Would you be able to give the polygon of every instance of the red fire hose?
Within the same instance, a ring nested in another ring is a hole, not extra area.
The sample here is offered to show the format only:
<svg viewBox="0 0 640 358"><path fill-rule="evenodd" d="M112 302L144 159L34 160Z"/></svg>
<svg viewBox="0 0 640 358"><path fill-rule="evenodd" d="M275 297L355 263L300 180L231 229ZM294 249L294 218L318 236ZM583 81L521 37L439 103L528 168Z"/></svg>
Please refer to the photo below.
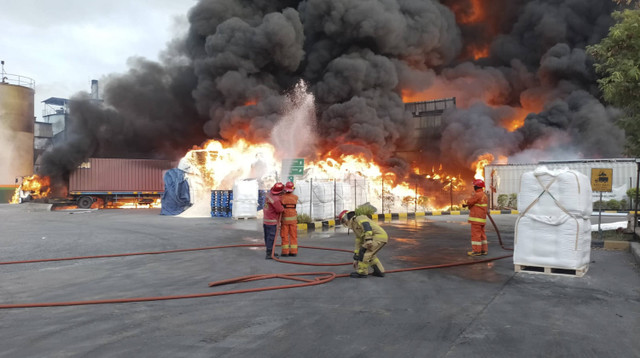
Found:
<svg viewBox="0 0 640 358"><path fill-rule="evenodd" d="M149 297L121 298L115 299L37 303L0 304L0 309L32 308L41 307L71 306L101 304L129 303L209 297L273 290L304 287L323 284L331 281L336 278L348 277L348 274L337 274L333 272L322 272L315 272L251 275L213 282L209 283L209 287L220 286L228 284L247 282L276 278L298 281L297 283L256 288L192 294ZM260 244L237 244L196 248L146 252L87 256L60 258L1 262L0 265L25 264L32 263L118 257L146 255L154 255L172 253L243 247L265 247ZM476 260L464 262L422 266L385 271L387 273L394 273L469 265L485 263L513 256L510 254L502 256L480 260ZM336 266L351 265L351 262L339 263L312 263L283 260L273 256L275 245L276 238L272 250L272 258L279 262L293 264L315 266ZM351 250L308 246L300 246L300 248L347 252L351 254ZM504 247L497 226L489 214L492 223L497 233L501 247L505 250L514 250ZM304 278L310 276L314 278Z"/></svg>

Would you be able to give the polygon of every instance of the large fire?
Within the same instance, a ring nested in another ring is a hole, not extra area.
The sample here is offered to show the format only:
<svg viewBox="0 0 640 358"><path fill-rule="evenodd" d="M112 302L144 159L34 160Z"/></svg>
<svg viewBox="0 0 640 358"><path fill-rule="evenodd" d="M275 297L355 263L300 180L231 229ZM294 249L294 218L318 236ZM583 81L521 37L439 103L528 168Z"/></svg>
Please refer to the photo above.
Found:
<svg viewBox="0 0 640 358"><path fill-rule="evenodd" d="M27 199L27 198L36 200L47 197L50 194L51 190L50 178L46 176L42 177L36 175L24 177L21 185L16 189L10 203L13 204L21 203L21 199Z"/></svg>
<svg viewBox="0 0 640 358"><path fill-rule="evenodd" d="M440 164L438 168L434 167L426 172L414 167L410 176L400 177L362 156L349 155L333 156L330 152L322 159L305 160L305 169L303 175L296 176L295 180L334 181L347 183L352 182L365 183L371 198L375 198L385 211L413 208L419 206L426 210L446 210L458 204L461 195L467 187L463 176L446 173ZM214 140L210 140L201 147L192 150L184 157L190 164L189 172L197 177L200 182L197 186L201 187L203 199L212 190L230 190L237 179L258 178L262 189L267 189L277 181L288 181L287 175L281 175L282 159L275 158L276 149L270 144L253 144L243 140L238 140L233 143L227 143ZM493 160L493 155L487 154L480 157L477 162L463 172L479 171Z"/></svg>

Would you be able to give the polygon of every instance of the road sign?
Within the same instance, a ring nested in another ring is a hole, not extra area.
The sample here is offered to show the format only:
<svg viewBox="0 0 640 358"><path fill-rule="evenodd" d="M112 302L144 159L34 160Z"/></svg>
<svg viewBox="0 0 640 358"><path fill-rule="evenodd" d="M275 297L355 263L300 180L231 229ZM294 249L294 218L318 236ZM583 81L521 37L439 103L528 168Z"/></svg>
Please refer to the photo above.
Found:
<svg viewBox="0 0 640 358"><path fill-rule="evenodd" d="M284 159L283 162L283 167L285 167L289 166L289 172L287 173L289 176L298 175L303 175L304 171L304 158L298 158L296 159Z"/></svg>
<svg viewBox="0 0 640 358"><path fill-rule="evenodd" d="M591 168L591 183L592 191L599 192L612 192L612 177L613 169L609 168Z"/></svg>
<svg viewBox="0 0 640 358"><path fill-rule="evenodd" d="M290 164L292 168L293 167L304 167L304 158L298 158L296 159L285 159L283 160L283 164Z"/></svg>
<svg viewBox="0 0 640 358"><path fill-rule="evenodd" d="M288 177L288 181L290 182L294 182L294 177L295 176L291 175L289 176Z"/></svg>

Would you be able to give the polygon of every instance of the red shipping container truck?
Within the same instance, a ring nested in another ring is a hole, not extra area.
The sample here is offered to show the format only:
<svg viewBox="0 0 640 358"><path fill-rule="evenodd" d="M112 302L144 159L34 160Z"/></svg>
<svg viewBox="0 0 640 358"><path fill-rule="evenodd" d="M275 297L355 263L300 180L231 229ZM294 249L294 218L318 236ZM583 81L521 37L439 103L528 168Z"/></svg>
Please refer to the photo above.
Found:
<svg viewBox="0 0 640 358"><path fill-rule="evenodd" d="M164 191L164 173L168 170L174 168L176 163L168 160L144 159L95 158L90 158L82 163L70 175L68 193L76 201L78 208L90 208L99 198L103 201L105 206L115 203L122 202L142 204L151 204L161 197Z"/></svg>

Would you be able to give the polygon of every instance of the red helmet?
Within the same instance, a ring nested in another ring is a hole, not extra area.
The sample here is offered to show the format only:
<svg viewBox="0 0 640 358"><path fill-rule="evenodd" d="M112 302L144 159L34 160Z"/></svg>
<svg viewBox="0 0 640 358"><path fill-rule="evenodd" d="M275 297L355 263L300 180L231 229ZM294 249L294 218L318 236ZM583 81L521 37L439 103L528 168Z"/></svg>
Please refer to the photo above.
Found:
<svg viewBox="0 0 640 358"><path fill-rule="evenodd" d="M294 183L289 181L285 185L285 189L284 187L285 192L289 193L293 192L295 188Z"/></svg>
<svg viewBox="0 0 640 358"><path fill-rule="evenodd" d="M355 217L355 211L343 210L338 216L337 218L339 222L340 222L344 225L346 225L347 221L351 219L354 215Z"/></svg>
<svg viewBox="0 0 640 358"><path fill-rule="evenodd" d="M479 179L475 179L473 182L473 185L476 187L485 188L485 182L483 180Z"/></svg>
<svg viewBox="0 0 640 358"><path fill-rule="evenodd" d="M277 195L281 194L285 187L284 186L281 182L277 182L270 190L272 194Z"/></svg>

